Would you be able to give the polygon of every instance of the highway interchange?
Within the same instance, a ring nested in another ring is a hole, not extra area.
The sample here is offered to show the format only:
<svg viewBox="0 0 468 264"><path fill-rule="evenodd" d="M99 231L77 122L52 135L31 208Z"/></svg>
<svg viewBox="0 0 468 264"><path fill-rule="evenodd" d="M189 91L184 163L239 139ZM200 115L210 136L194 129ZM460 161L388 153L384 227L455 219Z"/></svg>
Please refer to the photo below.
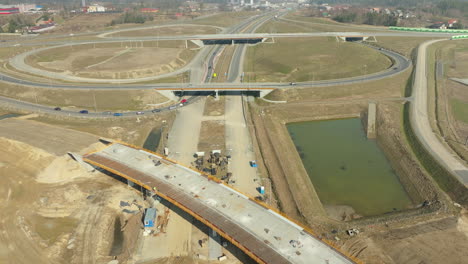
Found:
<svg viewBox="0 0 468 264"><path fill-rule="evenodd" d="M392 51L375 48L380 52L391 58L395 62L392 67L384 71L373 74L344 79L324 81L298 83L294 86L287 83L239 83L239 77L242 71L242 63L245 52L245 45L238 45L234 52L228 77L228 83L209 83L213 72L215 59L223 49L220 45L204 46L196 57L182 72L191 70L191 83L151 84L117 84L106 85L94 84L51 84L19 79L0 72L0 81L40 88L117 90L164 89L202 91L210 91L226 89L238 89L253 90L263 88L278 89L286 89L296 87L305 87L332 86L363 82L386 78L402 72L412 65L410 60ZM179 36L168 36L137 38L105 37L98 41L54 41L41 44L54 45L73 45L87 43L146 41L159 40L188 40L250 38L314 37L332 36L336 37L345 36L382 36L447 38L453 35L444 33L393 32L389 31L371 32L330 32L308 33L278 33L272 34L260 33L253 33L261 24L272 18L274 14L269 13L253 17L233 27L223 30L221 34L209 35ZM416 76L411 115L412 125L418 137L429 151L436 154L438 160L461 181L468 186L468 171L466 164L455 158L451 151L436 138L432 130L428 125L427 92L423 92L426 85L423 80L426 76L425 57L426 47L433 42L427 42L419 48L418 66L416 64ZM38 105L0 96L0 103L10 109L14 109L60 115L77 116L83 118L98 118L109 117L109 113L90 113L86 115L73 111L55 111L49 106ZM18 42L4 42L0 45L4 47L18 45ZM123 116L135 116L135 112L123 112ZM161 107L161 111L168 110L173 107ZM197 97L193 97L188 99L188 104ZM150 114L152 110L143 111L144 114ZM33 43L24 43L23 45L38 45Z"/></svg>

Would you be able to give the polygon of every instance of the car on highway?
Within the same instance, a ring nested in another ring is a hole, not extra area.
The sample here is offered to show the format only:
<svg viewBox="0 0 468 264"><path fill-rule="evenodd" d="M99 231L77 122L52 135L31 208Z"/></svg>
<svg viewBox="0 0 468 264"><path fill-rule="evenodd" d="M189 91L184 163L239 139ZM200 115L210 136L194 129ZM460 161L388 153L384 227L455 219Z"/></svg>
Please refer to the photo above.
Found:
<svg viewBox="0 0 468 264"><path fill-rule="evenodd" d="M183 99L179 102L183 104L187 103L187 99Z"/></svg>
<svg viewBox="0 0 468 264"><path fill-rule="evenodd" d="M153 113L161 112L161 110L159 109L153 109L152 112Z"/></svg>
<svg viewBox="0 0 468 264"><path fill-rule="evenodd" d="M63 110L59 107L55 107L54 110L56 111L60 111Z"/></svg>
<svg viewBox="0 0 468 264"><path fill-rule="evenodd" d="M292 86L296 85L296 83L294 82L290 82L291 87Z"/></svg>
<svg viewBox="0 0 468 264"><path fill-rule="evenodd" d="M170 106L169 109L170 110L176 109L178 107L174 105L172 106Z"/></svg>
<svg viewBox="0 0 468 264"><path fill-rule="evenodd" d="M87 114L90 112L87 110L82 110L80 111L79 112L79 113L83 114Z"/></svg>
<svg viewBox="0 0 468 264"><path fill-rule="evenodd" d="M109 111L105 111L105 112L102 113L106 115L110 115L113 113Z"/></svg>
<svg viewBox="0 0 468 264"><path fill-rule="evenodd" d="M255 160L253 160L249 162L251 167L256 168L257 166L257 164Z"/></svg>
<svg viewBox="0 0 468 264"><path fill-rule="evenodd" d="M117 116L123 116L123 114L121 113L115 113L112 115Z"/></svg>
<svg viewBox="0 0 468 264"><path fill-rule="evenodd" d="M145 113L142 111L138 111L137 110L136 115L141 115Z"/></svg>

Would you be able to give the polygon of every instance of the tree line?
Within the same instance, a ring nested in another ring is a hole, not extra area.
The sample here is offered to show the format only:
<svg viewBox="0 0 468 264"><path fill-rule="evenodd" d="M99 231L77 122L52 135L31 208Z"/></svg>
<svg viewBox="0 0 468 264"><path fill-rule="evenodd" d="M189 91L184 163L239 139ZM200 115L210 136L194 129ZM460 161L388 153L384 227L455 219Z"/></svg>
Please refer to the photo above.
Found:
<svg viewBox="0 0 468 264"><path fill-rule="evenodd" d="M352 11L345 11L341 13L332 17L332 19L338 22L347 23L358 23L371 25L390 26L396 26L398 21L397 17L391 15L378 13L369 12L365 13L360 13Z"/></svg>

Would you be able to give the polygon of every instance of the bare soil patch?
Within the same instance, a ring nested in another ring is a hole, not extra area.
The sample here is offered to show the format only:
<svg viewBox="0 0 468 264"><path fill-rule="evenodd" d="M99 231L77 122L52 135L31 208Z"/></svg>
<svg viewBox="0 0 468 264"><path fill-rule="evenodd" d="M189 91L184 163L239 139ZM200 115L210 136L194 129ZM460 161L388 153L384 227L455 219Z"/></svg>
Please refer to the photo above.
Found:
<svg viewBox="0 0 468 264"><path fill-rule="evenodd" d="M98 47L87 45L79 45L75 47L64 47L45 51L32 55L26 60L28 64L47 70L58 72L65 72L70 75L93 78L104 78L117 79L140 78L171 72L184 66L189 62L196 52L187 49L174 47L143 47L140 45L134 45L123 42L120 46Z"/></svg>
<svg viewBox="0 0 468 264"><path fill-rule="evenodd" d="M158 115L148 116L137 119L129 119L119 118L103 120L81 120L58 117L50 117L42 116L32 119L34 120L53 125L88 133L101 137L126 142L138 146L142 146L151 130L160 128L164 126L170 126L176 113L170 112L166 112Z"/></svg>
<svg viewBox="0 0 468 264"><path fill-rule="evenodd" d="M109 35L109 37L139 37L162 36L169 36L186 35L209 34L215 34L220 30L214 27L206 26L183 25L181 26L175 25L173 26L152 28L137 30L119 32Z"/></svg>
<svg viewBox="0 0 468 264"><path fill-rule="evenodd" d="M225 109L225 96L219 96L218 99L214 99L216 98L210 96L206 99L204 111L204 116L220 116L224 115Z"/></svg>
<svg viewBox="0 0 468 264"><path fill-rule="evenodd" d="M143 205L141 196L124 185L114 185L116 180L104 175L90 173L79 166L66 155L57 156L45 150L20 142L0 137L0 146L3 151L0 154L0 173L3 183L0 187L1 201L2 234L0 236L0 262L9 263L106 263L113 258L109 255L109 250L112 233L109 228L116 216L121 215L124 219L132 217L122 214L118 204L120 200L134 200ZM62 142L64 148L86 150L85 142L78 139L77 142ZM53 150L57 145L51 144L48 149L61 154L61 149ZM29 130L30 135L34 139L36 130ZM124 250L133 251L130 244ZM81 133L75 132L75 137ZM40 178L41 182L35 181Z"/></svg>
<svg viewBox="0 0 468 264"><path fill-rule="evenodd" d="M0 95L20 100L49 106L53 108L58 106L63 108L78 109L85 109L101 111L107 111L124 110L122 111L150 109L155 107L151 105L167 102L169 99L154 90L108 91L102 90L73 90L59 89L37 88L26 86L15 85L4 83L0 83Z"/></svg>
<svg viewBox="0 0 468 264"><path fill-rule="evenodd" d="M432 46L430 56L436 61L430 65L431 69L430 80L429 84L431 88L430 91L434 99L430 101L432 107L434 108L435 118L438 122L433 124L437 131L460 157L468 162L468 147L465 143L468 138L468 86L451 80L449 78L468 78L466 71L468 68L468 42L464 41L445 41Z"/></svg>
<svg viewBox="0 0 468 264"><path fill-rule="evenodd" d="M222 153L225 153L225 128L224 121L203 121L201 127L200 136L198 146L198 150L206 152L208 154L213 150L222 150Z"/></svg>
<svg viewBox="0 0 468 264"><path fill-rule="evenodd" d="M43 149L51 153L58 155L63 155L70 151L78 151L82 149L84 145L90 145L96 142L98 138L90 134L82 133L67 129L59 128L38 122L27 120L19 120L12 118L0 121L0 137L3 137L27 143L28 144L37 148Z"/></svg>

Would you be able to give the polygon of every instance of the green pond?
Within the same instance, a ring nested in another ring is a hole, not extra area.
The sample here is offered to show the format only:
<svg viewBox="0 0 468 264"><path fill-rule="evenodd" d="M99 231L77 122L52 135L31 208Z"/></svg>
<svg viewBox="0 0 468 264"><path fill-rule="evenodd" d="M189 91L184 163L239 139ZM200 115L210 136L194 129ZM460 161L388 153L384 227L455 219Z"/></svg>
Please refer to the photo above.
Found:
<svg viewBox="0 0 468 264"><path fill-rule="evenodd" d="M152 151L156 151L156 150L159 145L159 144L161 137L161 128L156 128L152 129L148 136L143 145L143 148Z"/></svg>
<svg viewBox="0 0 468 264"><path fill-rule="evenodd" d="M327 206L334 205L345 205L353 207L357 214L364 216L371 216L404 209L411 207L411 201L399 181L397 176L382 151L374 140L367 139L359 118L348 119L319 121L287 124L287 127L310 178L322 203Z"/></svg>

